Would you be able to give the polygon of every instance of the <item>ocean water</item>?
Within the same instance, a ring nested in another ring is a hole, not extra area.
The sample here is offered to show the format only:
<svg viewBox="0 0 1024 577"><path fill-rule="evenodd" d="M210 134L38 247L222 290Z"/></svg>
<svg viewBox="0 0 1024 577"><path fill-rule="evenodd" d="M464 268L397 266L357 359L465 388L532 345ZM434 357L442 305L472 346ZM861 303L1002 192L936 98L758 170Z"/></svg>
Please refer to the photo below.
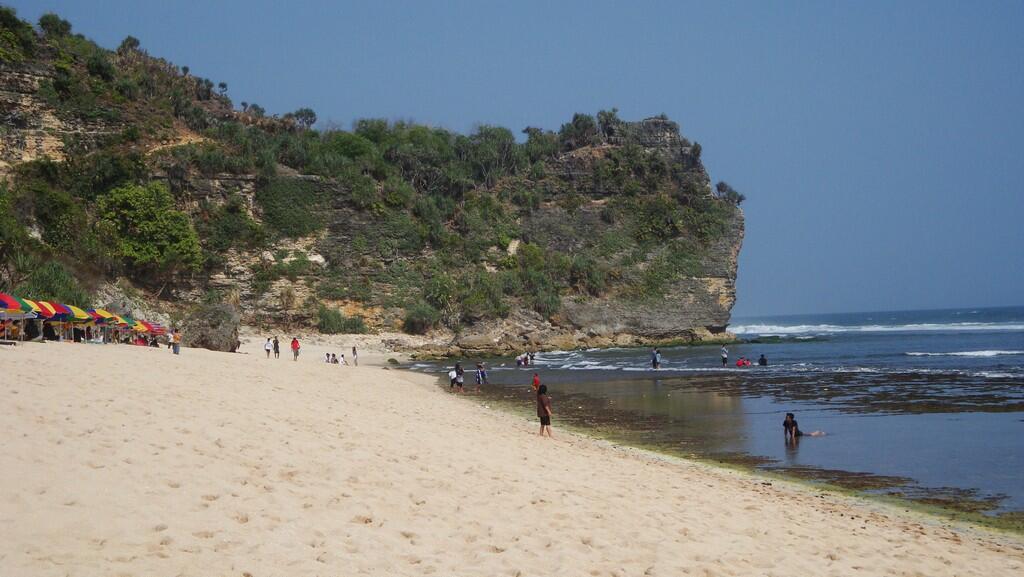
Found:
<svg viewBox="0 0 1024 577"><path fill-rule="evenodd" d="M534 371L552 391L556 421L596 429L624 442L655 447L672 452L739 463L857 488L994 513L1024 510L1024 307L735 318L729 329L748 342L728 346L730 364L722 368L718 346L664 348L661 370L650 368L650 349L627 348L537 353L535 366L517 369L512 359L487 359L491 384L484 392L485 398L533 406L529 385ZM795 444L785 442L781 425L785 412L795 412L803 432L824 431L823 437L805 437ZM755 360L764 353L770 366L738 368L733 363L741 355ZM424 362L413 369L444 372L448 367ZM478 359L462 359L470 368Z"/></svg>

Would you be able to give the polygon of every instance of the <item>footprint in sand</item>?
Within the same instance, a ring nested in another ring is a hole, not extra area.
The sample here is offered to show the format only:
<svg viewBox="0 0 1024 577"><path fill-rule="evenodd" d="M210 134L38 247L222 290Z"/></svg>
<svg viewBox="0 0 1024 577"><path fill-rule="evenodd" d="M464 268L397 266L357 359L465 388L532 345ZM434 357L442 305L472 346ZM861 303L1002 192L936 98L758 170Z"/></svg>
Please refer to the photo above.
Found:
<svg viewBox="0 0 1024 577"><path fill-rule="evenodd" d="M219 499L219 495L212 495L208 494L202 496L202 499L209 502L215 501Z"/></svg>
<svg viewBox="0 0 1024 577"><path fill-rule="evenodd" d="M191 533L193 536L202 539L209 539L214 537L215 532L209 531L199 531Z"/></svg>
<svg viewBox="0 0 1024 577"><path fill-rule="evenodd" d="M247 514L243 513L239 513L232 517L236 521L241 524L245 524L249 522L249 518Z"/></svg>

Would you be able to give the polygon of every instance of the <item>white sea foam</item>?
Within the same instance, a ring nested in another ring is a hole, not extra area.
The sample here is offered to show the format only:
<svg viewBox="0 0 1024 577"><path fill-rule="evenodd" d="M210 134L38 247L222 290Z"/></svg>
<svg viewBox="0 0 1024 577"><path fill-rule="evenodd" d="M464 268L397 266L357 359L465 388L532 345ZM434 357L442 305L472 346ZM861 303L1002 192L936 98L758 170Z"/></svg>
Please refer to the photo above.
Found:
<svg viewBox="0 0 1024 577"><path fill-rule="evenodd" d="M851 332L923 332L946 331L1024 331L1024 324L1018 323L989 323L964 322L960 323L925 323L894 325L842 325L820 324L792 325L776 325L760 324L740 325L729 328L733 333L741 335L759 335L768 336L846 333Z"/></svg>
<svg viewBox="0 0 1024 577"><path fill-rule="evenodd" d="M979 351L940 352L907 352L906 355L911 356L920 356L924 357L939 356L977 357L990 357L1010 355L1024 355L1024 350L981 350Z"/></svg>

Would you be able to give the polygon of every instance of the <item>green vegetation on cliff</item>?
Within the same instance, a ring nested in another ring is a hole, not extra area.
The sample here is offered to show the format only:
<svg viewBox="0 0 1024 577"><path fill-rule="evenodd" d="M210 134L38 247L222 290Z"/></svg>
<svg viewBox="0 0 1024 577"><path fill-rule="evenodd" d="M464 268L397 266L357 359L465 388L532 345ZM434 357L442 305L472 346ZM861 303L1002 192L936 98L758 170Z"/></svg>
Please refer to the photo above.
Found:
<svg viewBox="0 0 1024 577"><path fill-rule="evenodd" d="M612 110L576 115L557 131L526 127L522 141L506 128L482 124L467 135L413 123L363 119L350 130L312 130L317 115L307 107L273 118L255 103L233 107L225 84L192 76L187 69L148 55L132 36L111 52L72 32L70 24L54 15L45 15L35 28L0 8L0 69L42 69L37 94L66 125L95 127L90 138L65 137L61 162L44 158L18 164L0 193L0 290L25 283L21 255L73 263L72 273L87 284L121 274L140 284L205 294L210 277L228 274L229 260L248 262L249 274L238 280L238 291L254 302L283 279L307 285L316 301L347 300L380 310L403 310L392 320L411 332L423 332L441 324L454 328L508 315L518 308L557 318L566 299L610 298L631 301L661 298L681 278L702 275L707 249L734 230L741 195L723 182L714 191L700 161L701 147L679 136L677 125L663 117L627 124ZM315 306L312 321L328 332L356 326L331 308ZM324 257L323 267L305 257L267 259L280 247L300 241Z"/></svg>

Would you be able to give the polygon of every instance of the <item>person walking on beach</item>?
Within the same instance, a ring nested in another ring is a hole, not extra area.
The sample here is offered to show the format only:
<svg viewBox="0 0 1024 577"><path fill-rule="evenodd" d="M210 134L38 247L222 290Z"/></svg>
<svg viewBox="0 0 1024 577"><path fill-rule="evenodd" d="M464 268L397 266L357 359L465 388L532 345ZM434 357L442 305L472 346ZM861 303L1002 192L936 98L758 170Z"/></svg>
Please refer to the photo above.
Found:
<svg viewBox="0 0 1024 577"><path fill-rule="evenodd" d="M273 340L273 350L275 359L279 358L280 356L280 343L277 336L275 336Z"/></svg>
<svg viewBox="0 0 1024 577"><path fill-rule="evenodd" d="M173 349L173 354L178 355L180 354L180 348L182 340L182 334L180 330L175 329L172 337Z"/></svg>
<svg viewBox="0 0 1024 577"><path fill-rule="evenodd" d="M293 361L297 361L301 347L299 341L296 336L292 338L291 345L291 349L293 353Z"/></svg>
<svg viewBox="0 0 1024 577"><path fill-rule="evenodd" d="M661 354L658 348L654 348L652 352L651 358L652 368L655 369L660 369L661 361Z"/></svg>
<svg viewBox="0 0 1024 577"><path fill-rule="evenodd" d="M268 337L266 342L264 346L264 349L266 353L266 356L269 360L271 352L273 350L274 346L272 342L270 337Z"/></svg>
<svg viewBox="0 0 1024 577"><path fill-rule="evenodd" d="M540 420L540 427L539 434L542 438L546 433L549 438L552 438L551 427L551 402L550 398L547 394L547 389L546 385L541 385L537 391L537 413Z"/></svg>
<svg viewBox="0 0 1024 577"><path fill-rule="evenodd" d="M723 345L721 348L721 355L722 365L723 367L727 366L729 353L726 347Z"/></svg>
<svg viewBox="0 0 1024 577"><path fill-rule="evenodd" d="M352 354L353 364L354 366L358 366L358 357L357 350L356 346L352 346Z"/></svg>

